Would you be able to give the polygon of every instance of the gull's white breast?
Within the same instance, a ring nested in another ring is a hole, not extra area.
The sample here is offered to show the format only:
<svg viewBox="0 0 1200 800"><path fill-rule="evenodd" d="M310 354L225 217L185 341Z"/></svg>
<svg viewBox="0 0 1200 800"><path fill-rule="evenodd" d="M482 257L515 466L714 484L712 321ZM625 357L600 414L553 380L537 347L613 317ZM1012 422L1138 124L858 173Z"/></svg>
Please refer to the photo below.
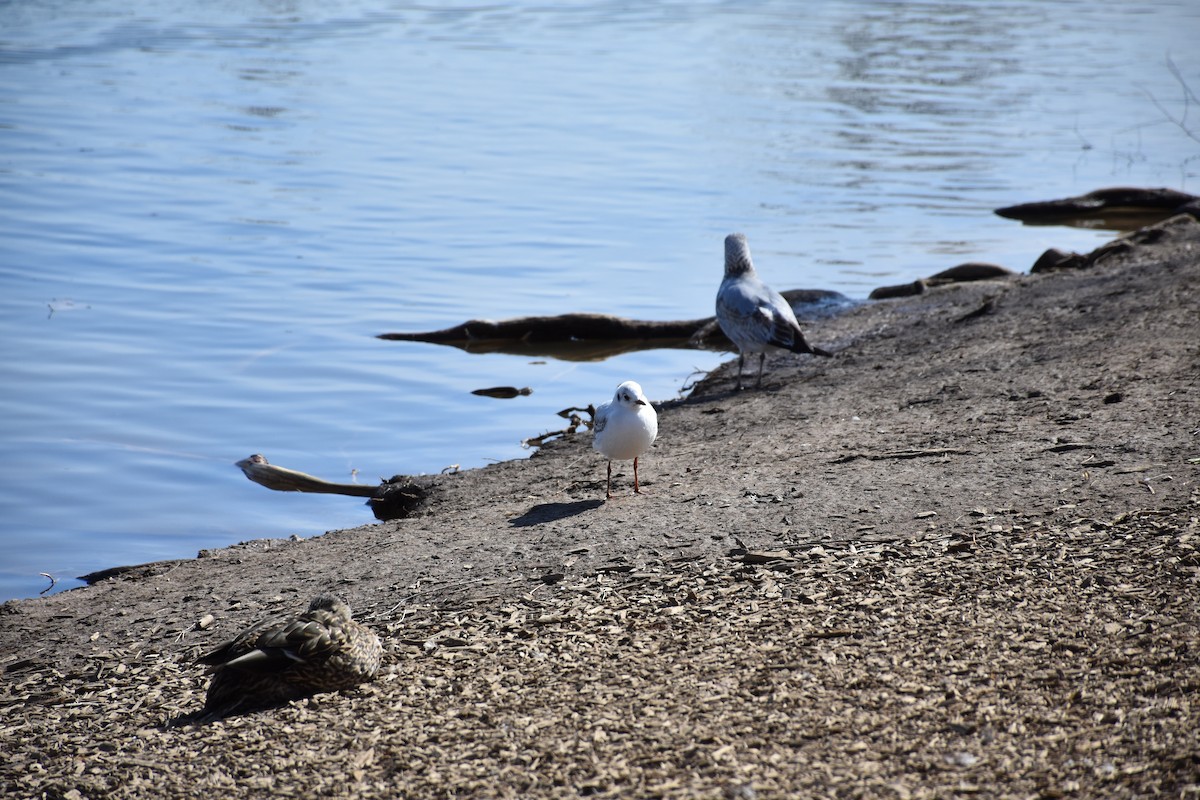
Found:
<svg viewBox="0 0 1200 800"><path fill-rule="evenodd" d="M635 407L637 411L621 406L617 402L603 405L596 416L603 421L594 435L593 447L609 460L631 460L645 453L655 440L657 433L657 416L653 408L648 404Z"/></svg>

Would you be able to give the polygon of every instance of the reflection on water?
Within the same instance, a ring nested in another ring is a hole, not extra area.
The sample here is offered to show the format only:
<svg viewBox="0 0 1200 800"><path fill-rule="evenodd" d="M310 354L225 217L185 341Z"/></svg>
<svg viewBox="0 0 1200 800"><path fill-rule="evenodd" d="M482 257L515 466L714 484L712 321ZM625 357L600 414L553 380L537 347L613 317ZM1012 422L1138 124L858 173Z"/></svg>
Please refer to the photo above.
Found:
<svg viewBox="0 0 1200 800"><path fill-rule="evenodd" d="M517 339L495 339L450 341L439 343L459 348L465 352L478 355L499 354L528 358L548 358L571 362L600 362L620 356L651 350L701 350L690 338L657 338L651 339L571 340L557 341L532 341Z"/></svg>
<svg viewBox="0 0 1200 800"><path fill-rule="evenodd" d="M740 229L751 239L760 273L773 285L827 288L861 299L875 286L921 278L963 261L991 261L1024 271L1048 246L1087 251L1105 239L1092 231L1024 227L991 214L998 207L1120 184L1196 188L1196 144L1161 112L1177 110L1180 85L1164 61L1172 53L1181 76L1200 86L1194 42L1200 11L1186 4L840 2L499 4L422 6L362 0L323 5L307 2L81 4L51 1L0 5L0 138L0 349L0 597L40 592L45 571L64 579L113 565L178 557L256 536L309 535L370 521L369 511L326 497L263 494L232 463L257 450L298 469L349 481L523 456L520 440L555 425L557 409L606 400L619 381L636 378L654 399L667 399L722 356L699 350L637 350L593 362L540 353L484 354L373 338L379 331L439 330L465 319L594 312L654 321L711 316L726 234ZM470 394L482 385L532 387L533 393L505 403Z"/></svg>

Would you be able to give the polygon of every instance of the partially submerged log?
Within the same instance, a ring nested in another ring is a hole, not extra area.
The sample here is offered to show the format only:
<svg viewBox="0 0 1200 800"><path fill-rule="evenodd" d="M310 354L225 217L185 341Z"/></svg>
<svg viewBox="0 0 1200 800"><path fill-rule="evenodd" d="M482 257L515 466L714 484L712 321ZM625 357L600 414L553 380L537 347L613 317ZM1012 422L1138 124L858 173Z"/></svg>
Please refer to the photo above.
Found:
<svg viewBox="0 0 1200 800"><path fill-rule="evenodd" d="M1004 280L1016 275L1013 271L998 265L980 262L968 262L942 271L924 279L898 285L879 287L870 293L869 299L876 300L917 295L926 292L929 288L956 283L989 280Z"/></svg>
<svg viewBox="0 0 1200 800"><path fill-rule="evenodd" d="M273 465L261 454L256 454L236 462L248 479L267 488L278 491L335 494L369 498L368 503L377 519L386 520L406 517L423 504L428 496L428 490L400 475L384 480L377 486L329 482L305 473Z"/></svg>
<svg viewBox="0 0 1200 800"><path fill-rule="evenodd" d="M454 346L469 352L482 353L503 353L527 356L546 356L575 361L601 360L626 352L662 348L732 350L733 345L716 326L714 317L680 321L657 321L635 320L603 314L572 313L553 316L531 316L498 321L472 320L441 330L412 333L401 332L379 334L377 338L396 341L414 341ZM792 290L782 293L801 317L829 316L855 303L838 292L822 290Z"/></svg>
<svg viewBox="0 0 1200 800"><path fill-rule="evenodd" d="M996 215L1018 220L1027 225L1066 225L1076 227L1123 231L1130 231L1160 222L1176 214L1187 213L1200 218L1200 197L1167 188L1148 189L1125 187L1114 187L1098 190L1076 197L1020 204L995 210Z"/></svg>
<svg viewBox="0 0 1200 800"><path fill-rule="evenodd" d="M692 348L691 337L705 320L659 322L627 319L603 314L571 313L557 316L532 316L496 321L475 319L441 330L412 333L386 333L378 335L381 340L412 341L454 346L472 353L503 353L527 356L550 357L572 361L597 361L627 352L653 348Z"/></svg>

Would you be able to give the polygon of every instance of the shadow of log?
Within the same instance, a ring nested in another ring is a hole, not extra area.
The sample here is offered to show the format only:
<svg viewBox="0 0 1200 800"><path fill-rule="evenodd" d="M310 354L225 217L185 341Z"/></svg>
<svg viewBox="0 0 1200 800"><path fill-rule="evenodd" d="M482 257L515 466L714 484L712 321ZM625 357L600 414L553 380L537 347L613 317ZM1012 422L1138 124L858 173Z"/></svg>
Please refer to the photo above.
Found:
<svg viewBox="0 0 1200 800"><path fill-rule="evenodd" d="M184 562L178 559L143 563L134 565L124 565L104 569L78 576L75 578L89 585L110 579L117 578L124 580L139 580L161 574Z"/></svg>
<svg viewBox="0 0 1200 800"><path fill-rule="evenodd" d="M732 352L733 346L717 325L714 317L679 321L657 321L635 320L602 314L572 313L563 315L524 317L498 321L472 320L441 330L411 333L401 332L379 334L377 338L394 341L413 341L453 346L472 353L499 353L532 357L550 357L567 361L598 361L625 353L650 349L705 349ZM791 303L799 318L810 319L831 316L857 303L838 292L822 290L792 290L781 294Z"/></svg>
<svg viewBox="0 0 1200 800"><path fill-rule="evenodd" d="M566 503L555 502L535 505L523 514L509 521L513 527L527 527L562 520L602 506L605 502L600 499L593 499Z"/></svg>
<svg viewBox="0 0 1200 800"><path fill-rule="evenodd" d="M1060 225L1101 230L1130 231L1156 224L1176 214L1185 213L1200 217L1200 197L1166 188L1147 189L1124 187L1115 187L1098 190L1076 197L1020 204L995 210L996 215L1017 220L1029 226Z"/></svg>

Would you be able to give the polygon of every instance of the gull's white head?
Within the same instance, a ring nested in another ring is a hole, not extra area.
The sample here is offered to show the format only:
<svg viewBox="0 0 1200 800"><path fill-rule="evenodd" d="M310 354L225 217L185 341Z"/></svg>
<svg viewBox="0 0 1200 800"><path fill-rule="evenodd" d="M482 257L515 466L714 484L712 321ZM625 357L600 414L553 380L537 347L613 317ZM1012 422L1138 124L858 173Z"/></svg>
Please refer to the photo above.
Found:
<svg viewBox="0 0 1200 800"><path fill-rule="evenodd" d="M749 248L745 235L740 233L732 233L725 238L725 278L746 274L751 274L755 272L752 262Z"/></svg>
<svg viewBox="0 0 1200 800"><path fill-rule="evenodd" d="M618 386L614 395L613 402L636 410L640 406L649 406L648 402L645 397L641 387L636 381L625 381Z"/></svg>

